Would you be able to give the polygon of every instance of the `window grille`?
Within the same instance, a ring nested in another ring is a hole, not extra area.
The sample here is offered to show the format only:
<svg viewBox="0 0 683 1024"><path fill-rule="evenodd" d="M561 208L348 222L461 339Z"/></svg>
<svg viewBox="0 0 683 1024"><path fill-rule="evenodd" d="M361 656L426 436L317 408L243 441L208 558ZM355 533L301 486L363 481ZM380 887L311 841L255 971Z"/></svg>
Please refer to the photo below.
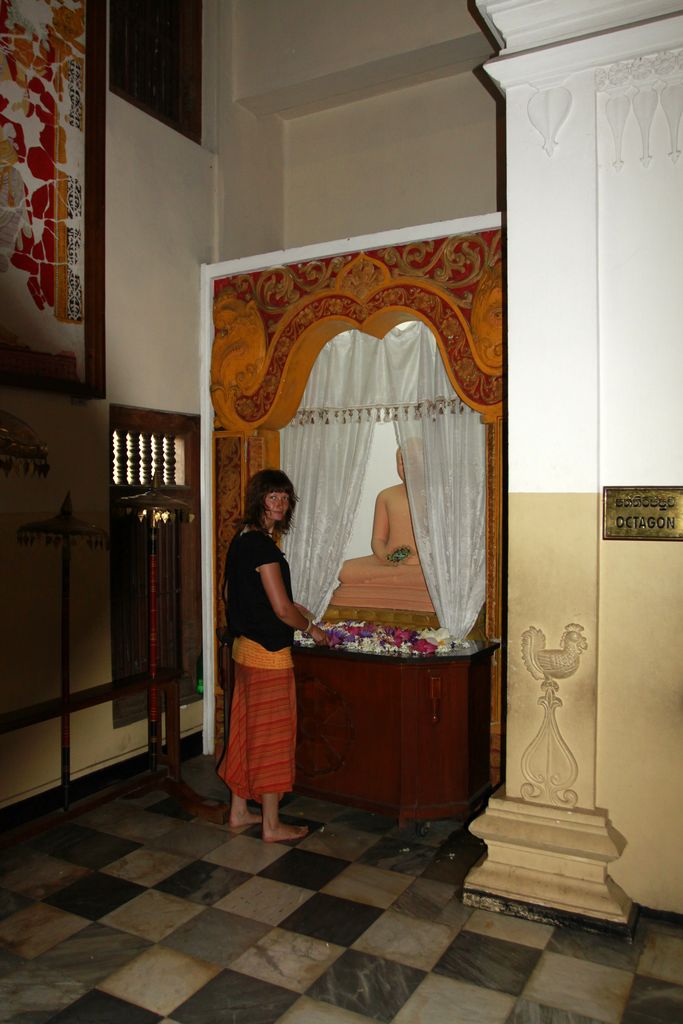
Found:
<svg viewBox="0 0 683 1024"><path fill-rule="evenodd" d="M159 486L185 486L185 443L183 438L170 434L121 429L112 430L112 483L116 486L151 486L156 477Z"/></svg>
<svg viewBox="0 0 683 1024"><path fill-rule="evenodd" d="M166 124L196 141L201 142L202 0L110 0L110 88L115 93Z"/></svg>

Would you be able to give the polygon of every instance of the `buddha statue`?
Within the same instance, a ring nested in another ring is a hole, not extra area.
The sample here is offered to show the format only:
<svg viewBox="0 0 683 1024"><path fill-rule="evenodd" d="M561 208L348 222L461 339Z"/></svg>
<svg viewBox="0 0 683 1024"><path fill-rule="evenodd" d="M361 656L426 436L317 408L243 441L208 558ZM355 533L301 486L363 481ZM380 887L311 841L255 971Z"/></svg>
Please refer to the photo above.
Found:
<svg viewBox="0 0 683 1024"><path fill-rule="evenodd" d="M376 497L371 543L372 554L345 560L339 574L340 584L332 595L332 608L392 609L420 612L434 615L434 608L428 592L417 551L406 487L403 461L400 448L396 454L397 471L402 483L383 489Z"/></svg>

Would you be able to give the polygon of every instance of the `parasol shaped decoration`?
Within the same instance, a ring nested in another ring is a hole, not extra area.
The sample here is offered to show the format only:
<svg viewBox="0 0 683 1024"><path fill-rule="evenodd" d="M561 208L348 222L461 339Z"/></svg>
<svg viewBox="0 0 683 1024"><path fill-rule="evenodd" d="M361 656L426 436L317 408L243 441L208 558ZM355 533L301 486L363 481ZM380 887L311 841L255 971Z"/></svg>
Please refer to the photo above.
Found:
<svg viewBox="0 0 683 1024"><path fill-rule="evenodd" d="M152 680L156 677L158 666L158 572L157 535L158 527L174 519L189 521L192 517L189 503L181 498L174 498L159 487L159 475L157 470L154 475L151 488L139 493L120 498L116 503L118 509L124 513L135 514L141 522L146 520L149 526L148 551L148 643L149 647L148 672ZM156 771L160 743L159 722L158 689L152 685L149 692L149 745L150 771Z"/></svg>
<svg viewBox="0 0 683 1024"><path fill-rule="evenodd" d="M62 786L63 806L66 811L69 805L70 765L70 724L69 711L70 689L70 564L72 543L83 541L92 549L108 547L108 534L103 529L74 517L70 493L65 498L58 515L50 519L25 524L16 531L19 544L32 545L37 541L43 541L48 545L61 546L61 689L62 707L61 716Z"/></svg>
<svg viewBox="0 0 683 1024"><path fill-rule="evenodd" d="M0 410L0 468L7 476L12 471L26 475L33 474L45 477L49 471L47 446L39 439L31 427L24 421L4 410Z"/></svg>

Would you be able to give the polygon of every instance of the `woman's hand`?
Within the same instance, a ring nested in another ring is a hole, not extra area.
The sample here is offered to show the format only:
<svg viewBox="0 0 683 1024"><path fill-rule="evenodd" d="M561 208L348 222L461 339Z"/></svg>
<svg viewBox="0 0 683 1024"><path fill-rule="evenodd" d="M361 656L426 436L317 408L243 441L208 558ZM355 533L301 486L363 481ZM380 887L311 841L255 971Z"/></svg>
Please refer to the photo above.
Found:
<svg viewBox="0 0 683 1024"><path fill-rule="evenodd" d="M264 588L274 612L279 619L294 628L309 633L315 644L319 646L329 646L329 639L326 632L312 622L312 614L301 604L290 601L285 589L279 563L265 563L258 568ZM306 621L301 623L302 618Z"/></svg>
<svg viewBox="0 0 683 1024"><path fill-rule="evenodd" d="M314 624L312 624L309 631L309 634L317 646L329 646L329 638L326 632L318 626Z"/></svg>

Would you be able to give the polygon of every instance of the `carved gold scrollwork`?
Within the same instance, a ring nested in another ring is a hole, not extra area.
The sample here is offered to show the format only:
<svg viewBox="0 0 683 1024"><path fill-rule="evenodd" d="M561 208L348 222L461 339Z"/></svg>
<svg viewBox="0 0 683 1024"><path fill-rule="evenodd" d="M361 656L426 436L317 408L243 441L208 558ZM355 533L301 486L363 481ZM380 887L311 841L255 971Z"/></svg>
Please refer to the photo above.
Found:
<svg viewBox="0 0 683 1024"><path fill-rule="evenodd" d="M330 288L342 267L351 261L349 254L325 259L315 259L302 263L272 268L262 274L246 274L236 275L233 280L235 292L241 294L243 290L252 294L261 313L266 317L280 315L302 298Z"/></svg>
<svg viewBox="0 0 683 1024"><path fill-rule="evenodd" d="M259 467L278 464L278 430L294 416L315 358L325 342L343 330L357 328L381 338L407 315L422 320L435 334L455 390L465 404L479 411L488 427L487 612L490 635L500 635L499 603L500 418L502 414L502 324L496 296L500 286L501 230L485 231L321 258L214 279L213 319L214 337L211 364L211 394L216 416L216 579L220 578L228 540L238 520L246 480ZM346 745L353 740L353 727L344 708L335 705L334 695L326 694L331 733L309 738L307 767L314 774L344 761ZM495 676L493 706L499 708L500 685ZM222 694L216 708L220 749ZM341 748L335 744L343 733Z"/></svg>
<svg viewBox="0 0 683 1024"><path fill-rule="evenodd" d="M338 275L336 283L338 291L350 294L361 302L365 302L369 295L389 279L386 268L378 261L361 253L353 260L343 268Z"/></svg>
<svg viewBox="0 0 683 1024"><path fill-rule="evenodd" d="M215 575L217 580L222 580L227 549L241 514L241 473L242 447L240 438L233 435L217 434L214 438L214 473L216 506L215 539ZM217 606L217 618L219 626L225 626L225 610L221 600Z"/></svg>
<svg viewBox="0 0 683 1024"><path fill-rule="evenodd" d="M499 231L486 238L484 234L453 236L445 239L410 243L400 247L387 247L375 251L389 269L393 277L424 277L431 280L457 295L457 304L467 309L471 304L472 298L471 288L478 280L485 265L494 263L500 256L501 235Z"/></svg>
<svg viewBox="0 0 683 1024"><path fill-rule="evenodd" d="M213 306L215 334L211 365L211 392L219 426L240 432L263 425L270 426L287 375L287 396L306 384L304 378L329 326L329 338L346 325L373 333L385 311L401 308L418 314L440 337L444 357L453 375L453 383L462 400L486 414L501 401L502 343L501 256L499 231L441 239L274 268L219 280Z"/></svg>
<svg viewBox="0 0 683 1024"><path fill-rule="evenodd" d="M474 297L471 311L472 353L480 369L487 374L494 375L501 373L503 362L503 304L502 265L500 261L493 266L485 268L480 277Z"/></svg>
<svg viewBox="0 0 683 1024"><path fill-rule="evenodd" d="M213 307L214 339L211 363L211 391L214 405L218 411L233 403L238 395L251 392L257 385L264 366L266 354L266 334L256 303L252 301L244 302L227 289L216 296Z"/></svg>

